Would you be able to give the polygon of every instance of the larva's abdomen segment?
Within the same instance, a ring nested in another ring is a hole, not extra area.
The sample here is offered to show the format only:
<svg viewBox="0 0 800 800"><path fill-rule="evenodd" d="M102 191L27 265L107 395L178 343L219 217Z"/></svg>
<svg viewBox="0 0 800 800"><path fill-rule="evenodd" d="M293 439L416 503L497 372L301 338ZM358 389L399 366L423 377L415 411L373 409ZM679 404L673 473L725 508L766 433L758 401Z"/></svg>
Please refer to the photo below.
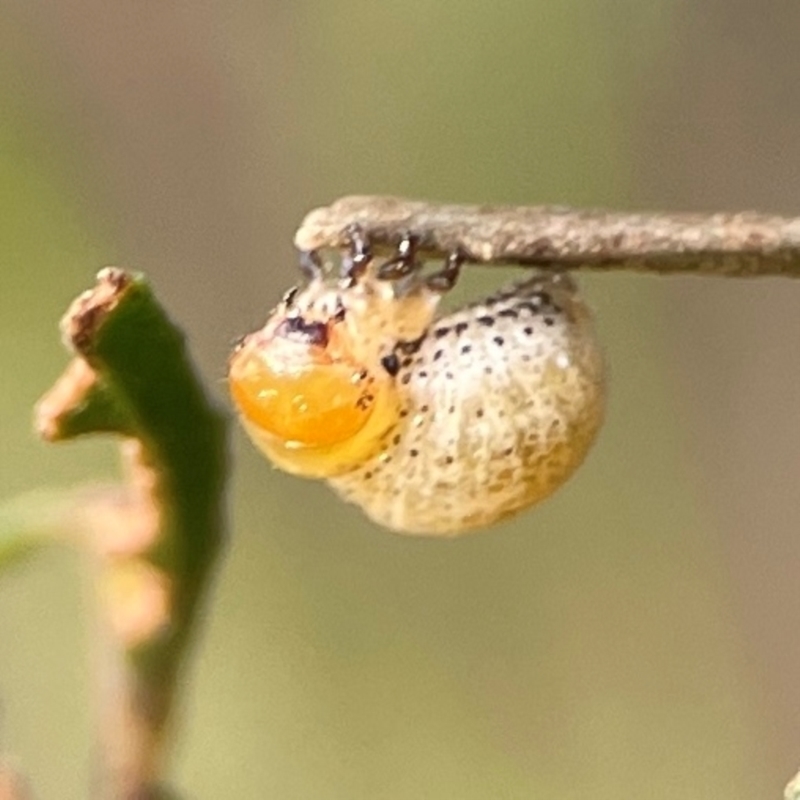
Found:
<svg viewBox="0 0 800 800"><path fill-rule="evenodd" d="M456 534L493 523L547 497L565 481L583 461L601 425L604 406L604 362L588 311L565 281L543 279L514 288L436 321L416 347L399 347L396 351L401 366L396 376L400 413L396 426L385 434L378 453L353 471L330 480L343 496L359 504L375 521L399 531L423 534Z"/></svg>

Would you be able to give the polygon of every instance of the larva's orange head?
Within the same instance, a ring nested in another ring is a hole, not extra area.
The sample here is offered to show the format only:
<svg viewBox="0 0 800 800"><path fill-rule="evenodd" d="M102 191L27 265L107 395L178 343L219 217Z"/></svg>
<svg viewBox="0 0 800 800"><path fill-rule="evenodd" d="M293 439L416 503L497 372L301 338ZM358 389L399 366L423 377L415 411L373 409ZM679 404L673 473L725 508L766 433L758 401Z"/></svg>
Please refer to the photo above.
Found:
<svg viewBox="0 0 800 800"><path fill-rule="evenodd" d="M262 329L247 336L230 358L228 379L231 394L249 436L279 466L294 473L317 477L335 475L350 468L373 453L383 433L397 418L393 377L381 365L381 355L398 337L394 324L386 325L384 303L390 301L386 286L363 280L357 289L332 288L317 280L300 292L291 292Z"/></svg>
<svg viewBox="0 0 800 800"><path fill-rule="evenodd" d="M307 322L300 316L285 318L271 330L260 331L248 337L231 359L229 378L231 393L242 415L252 424L269 435L299 447L323 447L337 444L351 437L363 428L374 408L374 394L370 391L375 381L364 368L353 360L334 323Z"/></svg>

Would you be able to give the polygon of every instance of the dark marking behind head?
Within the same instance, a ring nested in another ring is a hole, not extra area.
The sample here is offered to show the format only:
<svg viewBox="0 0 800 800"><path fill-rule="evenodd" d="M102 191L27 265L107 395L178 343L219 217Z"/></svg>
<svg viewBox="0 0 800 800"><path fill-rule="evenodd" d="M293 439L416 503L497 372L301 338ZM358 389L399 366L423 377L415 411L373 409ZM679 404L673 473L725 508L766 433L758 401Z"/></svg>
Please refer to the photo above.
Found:
<svg viewBox="0 0 800 800"><path fill-rule="evenodd" d="M300 342L326 347L329 341L327 325L321 322L313 321L308 322L299 316L288 317L279 324L276 330L276 335Z"/></svg>
<svg viewBox="0 0 800 800"><path fill-rule="evenodd" d="M398 357L394 352L382 358L380 362L389 375L396 376L400 368L400 363Z"/></svg>

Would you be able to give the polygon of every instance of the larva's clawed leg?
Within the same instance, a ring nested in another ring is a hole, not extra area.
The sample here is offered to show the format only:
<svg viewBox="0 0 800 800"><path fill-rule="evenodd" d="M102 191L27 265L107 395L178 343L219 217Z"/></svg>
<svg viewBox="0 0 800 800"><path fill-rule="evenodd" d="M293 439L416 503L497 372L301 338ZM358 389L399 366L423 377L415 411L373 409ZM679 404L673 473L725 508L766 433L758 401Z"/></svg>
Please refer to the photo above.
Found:
<svg viewBox="0 0 800 800"><path fill-rule="evenodd" d="M418 272L422 265L417 260L418 237L408 233L403 236L398 246L396 255L382 264L378 270L377 277L382 280L398 280Z"/></svg>
<svg viewBox="0 0 800 800"><path fill-rule="evenodd" d="M360 226L355 223L347 227L346 233L348 245L342 256L341 269L342 278L347 281L348 285L355 285L366 270L372 259L372 252L369 242Z"/></svg>
<svg viewBox="0 0 800 800"><path fill-rule="evenodd" d="M322 278L324 273L324 267L317 251L314 249L309 251L301 251L299 257L299 268L305 279L310 282Z"/></svg>
<svg viewBox="0 0 800 800"><path fill-rule="evenodd" d="M554 273L552 277L552 283L563 291L572 295L576 294L578 290L577 284L573 278L571 273L563 270L559 270Z"/></svg>
<svg viewBox="0 0 800 800"><path fill-rule="evenodd" d="M533 269L528 278L515 284L520 293L527 295L544 292L555 298L562 298L563 303L567 303L578 293L578 288L570 272L560 269L549 268L547 269Z"/></svg>
<svg viewBox="0 0 800 800"><path fill-rule="evenodd" d="M449 254L442 268L438 271L431 274L426 280L427 287L434 292L445 293L451 290L455 285L460 275L461 268L466 260L466 256L462 252L457 250Z"/></svg>
<svg viewBox="0 0 800 800"><path fill-rule="evenodd" d="M282 298L282 302L286 307L287 309L292 308L294 304L297 296L300 290L299 286L294 286L287 290L284 294Z"/></svg>

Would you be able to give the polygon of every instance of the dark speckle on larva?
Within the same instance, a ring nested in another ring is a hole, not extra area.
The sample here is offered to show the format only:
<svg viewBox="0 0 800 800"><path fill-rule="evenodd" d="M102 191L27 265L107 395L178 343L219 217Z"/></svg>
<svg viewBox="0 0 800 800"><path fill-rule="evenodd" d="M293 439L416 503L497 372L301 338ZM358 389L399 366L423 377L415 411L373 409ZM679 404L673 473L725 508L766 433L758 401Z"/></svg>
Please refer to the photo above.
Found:
<svg viewBox="0 0 800 800"><path fill-rule="evenodd" d="M360 470L335 476L329 480L348 499L360 504L373 519L393 529L411 533L453 535L492 524L552 494L582 463L602 423L604 406L604 374L602 354L594 335L590 314L568 279L542 277L506 290L435 322L419 343L418 356L423 367L402 368L396 380L400 404L408 411L391 442L391 462L365 486Z"/></svg>

